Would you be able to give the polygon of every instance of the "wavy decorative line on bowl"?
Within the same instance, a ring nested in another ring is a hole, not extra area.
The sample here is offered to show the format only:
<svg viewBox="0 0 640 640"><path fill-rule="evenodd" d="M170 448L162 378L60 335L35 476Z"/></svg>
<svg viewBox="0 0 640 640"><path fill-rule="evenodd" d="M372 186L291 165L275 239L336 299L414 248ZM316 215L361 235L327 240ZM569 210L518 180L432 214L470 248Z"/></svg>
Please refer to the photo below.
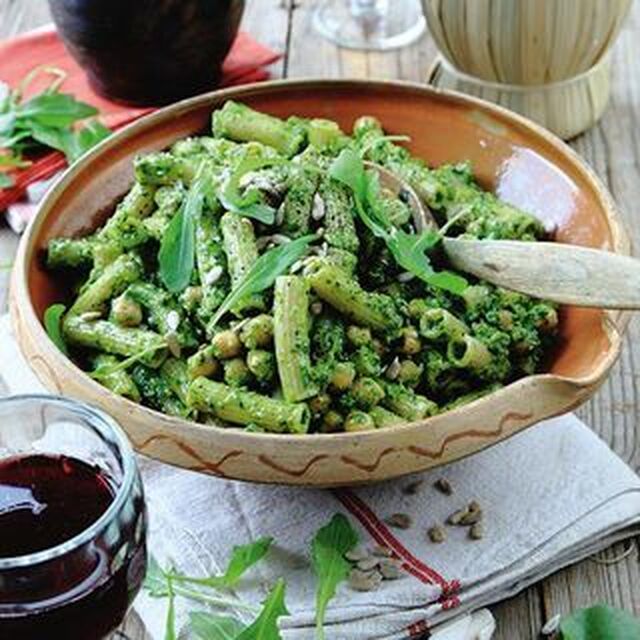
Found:
<svg viewBox="0 0 640 640"><path fill-rule="evenodd" d="M468 437L497 437L501 435L506 424L509 420L520 421L526 421L533 417L533 413L524 414L515 412L509 412L502 417L500 421L497 429L491 431L469 430L446 437L443 441L440 449L436 450L425 449L414 445L409 446L407 450L420 456L435 459L439 458L443 456L447 446L454 441Z"/></svg>
<svg viewBox="0 0 640 640"><path fill-rule="evenodd" d="M240 450L233 450L225 454L216 462L212 462L205 459L196 452L192 447L173 437L165 434L154 434L139 444L132 439L133 446L141 453L152 443L159 440L168 441L176 446L184 453L198 462L201 466L196 470L206 470L209 472L222 477L227 477L221 469L222 466L228 459L242 455L244 452Z"/></svg>
<svg viewBox="0 0 640 640"><path fill-rule="evenodd" d="M357 468L367 472L372 472L376 470L380 463L383 457L392 452L396 451L396 447L389 447L381 452L378 456L375 462L371 463L364 463L357 460L348 456L341 456L342 462L349 465L357 467Z"/></svg>
<svg viewBox="0 0 640 640"><path fill-rule="evenodd" d="M310 467L321 460L331 457L327 454L321 454L313 457L300 469L291 469L275 462L267 456L263 455L259 455L258 460L273 469L294 477L300 477L306 474Z"/></svg>

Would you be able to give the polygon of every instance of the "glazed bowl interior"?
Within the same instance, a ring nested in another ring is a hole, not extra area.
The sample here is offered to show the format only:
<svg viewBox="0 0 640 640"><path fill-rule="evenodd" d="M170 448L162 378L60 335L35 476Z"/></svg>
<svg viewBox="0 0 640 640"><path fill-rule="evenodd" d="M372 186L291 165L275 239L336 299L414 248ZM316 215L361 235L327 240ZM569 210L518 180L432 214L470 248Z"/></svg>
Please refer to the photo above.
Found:
<svg viewBox="0 0 640 640"><path fill-rule="evenodd" d="M500 108L454 94L438 92L416 84L361 81L281 81L216 92L179 103L148 116L108 140L72 168L48 196L23 242L14 279L14 324L31 335L31 342L48 341L43 331L31 326L31 321L41 320L47 306L62 299L65 286L43 268L42 251L51 237L76 236L90 232L110 214L116 201L128 190L133 179L132 160L136 154L165 148L177 139L209 130L211 111L231 98L280 117L295 115L335 119L348 132L357 117L367 113L379 118L388 134L408 134L410 151L433 165L470 160L481 185L536 216L555 229L557 241L628 253L627 237L618 223L612 201L589 170L564 144L537 126ZM521 422L530 423L584 401L602 379L619 352L619 335L611 329L614 316L596 309L563 308L561 315L561 339L548 364L548 375L531 377L571 386L572 391L564 394L564 403L536 409L533 402L531 417ZM199 442L232 436L255 443L261 440L275 451L283 437L248 434L202 426L165 417L115 396L89 379L57 352L50 351L43 366L56 370L64 361L65 373L92 390L85 399L108 398L110 403L118 403L129 412L143 412L135 422L149 424L138 433L153 434L161 421L179 424L186 434ZM390 431L384 430L370 434L340 434L329 436L284 437L302 450L313 452L313 443L327 443L341 440L362 448L366 443L382 452L386 437L393 447L403 429L416 428L416 424ZM400 469L375 470L370 479L389 477L435 464L406 465ZM509 435L501 432L489 440L475 442L452 453L457 458ZM343 484L350 479L336 471L336 481L302 476L293 481L310 484ZM433 430L444 424L442 433L451 435L447 421L456 411L432 418ZM288 482L287 476L256 474L245 479ZM477 403L490 403L493 396L509 397L504 390ZM518 383L523 391L540 388ZM178 454L169 462L184 463ZM355 474L353 482L369 481ZM452 456L443 455L436 463L447 461ZM234 478L247 474L230 472ZM159 454L165 461L172 456ZM23 290L27 300L20 299Z"/></svg>

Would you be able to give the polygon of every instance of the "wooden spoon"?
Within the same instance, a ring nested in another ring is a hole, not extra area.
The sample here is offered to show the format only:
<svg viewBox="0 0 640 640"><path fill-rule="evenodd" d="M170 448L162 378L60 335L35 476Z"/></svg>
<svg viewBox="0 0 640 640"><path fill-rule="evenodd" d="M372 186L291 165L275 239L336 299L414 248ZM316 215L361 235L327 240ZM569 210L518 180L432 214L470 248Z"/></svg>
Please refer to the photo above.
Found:
<svg viewBox="0 0 640 640"><path fill-rule="evenodd" d="M564 304L579 306L618 309L640 309L640 260L595 249L553 242L531 242L500 240L480 240L443 237L443 246L451 265L458 270L469 273L494 284L538 298ZM438 228L436 220L411 186L391 172L377 164L365 162L367 168L375 170L379 175L381 185L396 194L401 193L413 211L414 223L418 231L429 228Z"/></svg>

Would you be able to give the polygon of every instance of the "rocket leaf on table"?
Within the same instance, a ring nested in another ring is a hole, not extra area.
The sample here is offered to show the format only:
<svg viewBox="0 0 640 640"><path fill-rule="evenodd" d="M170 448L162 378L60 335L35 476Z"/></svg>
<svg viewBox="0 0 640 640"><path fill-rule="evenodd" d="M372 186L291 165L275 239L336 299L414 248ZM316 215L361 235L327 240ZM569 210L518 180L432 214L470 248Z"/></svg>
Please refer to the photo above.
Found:
<svg viewBox="0 0 640 640"><path fill-rule="evenodd" d="M337 586L348 577L352 566L344 557L347 552L356 546L358 539L357 534L346 517L341 514L335 514L327 525L318 530L312 542L312 564L317 577L316 600L316 637L320 639L324 638L324 631L323 626L327 607L329 602L335 595Z"/></svg>
<svg viewBox="0 0 640 640"><path fill-rule="evenodd" d="M278 619L282 616L289 614L285 602L285 591L286 587L284 579L281 578L277 581L264 602L262 610L254 622L245 629L237 636L235 640L281 640L281 636L278 628Z"/></svg>
<svg viewBox="0 0 640 640"><path fill-rule="evenodd" d="M638 640L640 636L640 621L624 611L605 605L601 604L589 608L580 610L563 619L560 624L560 640Z"/></svg>

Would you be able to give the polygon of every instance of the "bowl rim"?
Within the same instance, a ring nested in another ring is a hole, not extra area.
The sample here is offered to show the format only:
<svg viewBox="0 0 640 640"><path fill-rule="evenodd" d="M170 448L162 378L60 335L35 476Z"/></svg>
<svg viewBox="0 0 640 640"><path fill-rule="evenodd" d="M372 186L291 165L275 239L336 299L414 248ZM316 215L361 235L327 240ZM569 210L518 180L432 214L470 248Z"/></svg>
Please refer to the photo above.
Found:
<svg viewBox="0 0 640 640"><path fill-rule="evenodd" d="M300 434L247 432L241 429L201 423L167 415L115 394L94 380L53 344L36 313L29 293L28 266L33 253L32 242L53 204L66 189L73 186L76 176L92 160L140 130L150 129L170 117L176 118L195 107L244 96L254 96L285 88L312 91L317 85L344 88L365 86L380 90L418 91L456 104L476 107L481 111L507 120L543 140L580 170L600 200L611 236L612 252L624 255L630 254L630 241L613 198L594 171L572 148L550 131L523 116L496 104L455 91L436 88L415 81L353 78L332 79L311 77L256 82L212 91L182 100L161 108L119 129L70 166L48 191L39 205L36 216L31 220L20 241L11 278L10 310L14 329L19 331L20 318L38 333L36 338L49 359L71 376L82 378L82 382L91 386L94 391L122 404L128 411L150 420L161 418L169 425L174 425L203 435L213 431L216 438L238 442L288 445L294 442L308 444L372 440L380 435L423 428L435 419L459 414L503 394L513 392L515 387L537 382L552 382L573 387L579 397L578 406L603 379L620 354L623 334L630 317L630 312L603 310L603 327L610 344L606 355L595 369L582 377L572 377L549 373L526 376L480 398L442 414L388 428L354 433L305 434L301 439ZM16 300L29 302L18 310ZM566 406L567 411L576 407Z"/></svg>

